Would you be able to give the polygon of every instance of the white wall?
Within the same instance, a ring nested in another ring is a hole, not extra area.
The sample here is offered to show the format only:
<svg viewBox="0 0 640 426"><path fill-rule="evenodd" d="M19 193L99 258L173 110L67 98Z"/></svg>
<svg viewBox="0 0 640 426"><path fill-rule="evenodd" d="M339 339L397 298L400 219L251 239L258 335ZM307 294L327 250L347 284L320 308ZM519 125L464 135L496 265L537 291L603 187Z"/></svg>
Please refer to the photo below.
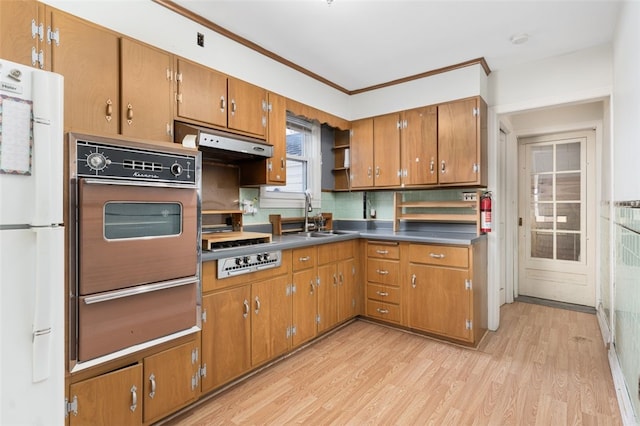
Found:
<svg viewBox="0 0 640 426"><path fill-rule="evenodd" d="M494 72L489 77L489 104L495 106L497 114L506 113L593 99L603 98L609 96L612 90L612 55L611 46L605 45L564 55L523 64Z"/></svg>
<svg viewBox="0 0 640 426"><path fill-rule="evenodd" d="M614 200L631 200L640 199L640 179L638 174L640 154L640 11L640 2L627 2L621 11L619 19L613 52L614 75L613 116L614 141ZM629 179L633 175L636 179Z"/></svg>

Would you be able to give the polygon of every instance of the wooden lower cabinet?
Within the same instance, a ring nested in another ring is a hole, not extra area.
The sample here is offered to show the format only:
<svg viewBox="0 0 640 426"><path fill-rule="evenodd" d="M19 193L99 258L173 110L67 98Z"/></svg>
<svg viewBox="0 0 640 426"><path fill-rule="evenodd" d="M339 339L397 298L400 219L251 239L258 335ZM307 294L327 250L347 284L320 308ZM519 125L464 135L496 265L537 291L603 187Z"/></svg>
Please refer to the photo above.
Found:
<svg viewBox="0 0 640 426"><path fill-rule="evenodd" d="M315 268L296 272L293 273L292 324L293 329L292 342L293 348L310 340L316 336L317 314L317 303L318 298L317 294L317 272Z"/></svg>
<svg viewBox="0 0 640 426"><path fill-rule="evenodd" d="M408 291L408 327L466 341L470 340L471 330L468 321L471 321L470 297L465 285L469 278L468 271L418 264L412 264L408 267L411 278L411 285Z"/></svg>
<svg viewBox="0 0 640 426"><path fill-rule="evenodd" d="M69 416L69 426L92 425L141 425L143 421L142 395L143 391L142 379L143 375L143 365L140 363L70 385L70 402L77 404L76 412L72 412Z"/></svg>
<svg viewBox="0 0 640 426"><path fill-rule="evenodd" d="M287 275L271 279L254 283L251 286L252 317L251 322L251 342L252 366L257 366L290 350L291 334L290 328L292 314L291 291Z"/></svg>
<svg viewBox="0 0 640 426"><path fill-rule="evenodd" d="M318 246L318 333L323 332L332 328L336 325L356 315L357 309L356 278L357 270L354 258L356 241L350 241L327 244Z"/></svg>
<svg viewBox="0 0 640 426"><path fill-rule="evenodd" d="M375 241L368 241L366 251L367 255L366 262L366 270L367 282L365 291L366 301L366 316L396 324L402 323L402 314L400 277L400 246L398 242Z"/></svg>
<svg viewBox="0 0 640 426"><path fill-rule="evenodd" d="M407 327L435 334L450 339L473 345L477 345L487 329L486 238L476 243L468 246L453 246L409 243L408 247L407 276Z"/></svg>
<svg viewBox="0 0 640 426"><path fill-rule="evenodd" d="M251 292L251 287L247 285L239 287L220 291L203 296L202 306L205 319L202 324L202 364L206 373L202 378L202 392L206 392L226 383L248 371L251 366L251 308L250 304Z"/></svg>
<svg viewBox="0 0 640 426"><path fill-rule="evenodd" d="M144 378L144 389L143 418L145 423L157 421L184 406L196 400L200 393L199 377L200 373L200 339L199 339L145 358L143 362Z"/></svg>

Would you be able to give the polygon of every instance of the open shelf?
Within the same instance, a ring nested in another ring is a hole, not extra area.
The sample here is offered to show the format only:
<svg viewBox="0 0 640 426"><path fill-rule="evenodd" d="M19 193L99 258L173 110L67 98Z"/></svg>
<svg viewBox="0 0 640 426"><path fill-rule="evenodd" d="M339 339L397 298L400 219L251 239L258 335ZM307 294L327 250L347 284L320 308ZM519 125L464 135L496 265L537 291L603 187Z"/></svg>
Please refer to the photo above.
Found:
<svg viewBox="0 0 640 426"><path fill-rule="evenodd" d="M484 190L476 190L476 201L458 201L452 200L440 201L436 200L432 201L403 201L403 195L400 191L395 193L394 202L394 222L393 227L394 231L400 230L400 221L435 222L460 223L475 223L477 236L481 234L480 227L480 200ZM425 212L416 212L415 209L432 210ZM442 209L450 210L442 213Z"/></svg>

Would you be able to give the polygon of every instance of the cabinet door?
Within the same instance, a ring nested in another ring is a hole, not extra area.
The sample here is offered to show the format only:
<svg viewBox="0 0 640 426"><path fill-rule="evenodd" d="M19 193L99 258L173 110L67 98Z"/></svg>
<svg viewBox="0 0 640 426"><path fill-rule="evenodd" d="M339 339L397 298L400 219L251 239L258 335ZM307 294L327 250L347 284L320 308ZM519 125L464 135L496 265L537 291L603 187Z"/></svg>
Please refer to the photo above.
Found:
<svg viewBox="0 0 640 426"><path fill-rule="evenodd" d="M122 102L121 111L122 135L161 141L172 142L172 107L173 103L172 94L172 75L171 54L126 38L121 38L121 84Z"/></svg>
<svg viewBox="0 0 640 426"><path fill-rule="evenodd" d="M267 161L267 175L269 184L286 184L286 99L279 95L273 93L269 93L269 98L270 108L268 124L268 142L272 145L274 150L272 158Z"/></svg>
<svg viewBox="0 0 640 426"><path fill-rule="evenodd" d="M202 325L202 355L203 367L206 367L206 375L202 379L202 391L205 392L221 385L241 375L250 368L251 321L250 312L250 286L244 286L207 295L203 297L203 310L207 318Z"/></svg>
<svg viewBox="0 0 640 426"><path fill-rule="evenodd" d="M287 330L291 323L292 307L290 293L288 286L287 276L284 276L252 284L251 296L252 310L252 365L256 366L286 352L289 348L290 339Z"/></svg>
<svg viewBox="0 0 640 426"><path fill-rule="evenodd" d="M199 121L217 126L227 127L227 79L225 75L203 66L178 58L176 62L177 72L177 89L178 97L176 113L177 118L185 118Z"/></svg>
<svg viewBox="0 0 640 426"><path fill-rule="evenodd" d="M316 285L317 273L315 268L292 273L293 275L293 323L294 331L292 343L294 347L299 345L311 339L316 336L317 314L317 292Z"/></svg>
<svg viewBox="0 0 640 426"><path fill-rule="evenodd" d="M405 185L416 185L437 184L438 174L438 162L437 105L407 111L403 112L403 128L401 132L401 150L403 177L401 182Z"/></svg>
<svg viewBox="0 0 640 426"><path fill-rule="evenodd" d="M228 118L228 128L252 134L265 139L267 124L267 93L265 89L234 78L229 78L228 83L228 97L229 101Z"/></svg>
<svg viewBox="0 0 640 426"><path fill-rule="evenodd" d="M90 425L103 425L107 426L114 425L142 425L142 378L143 368L141 364L131 366L70 385L70 401L77 397L78 409L77 414L73 413L69 417L69 426Z"/></svg>
<svg viewBox="0 0 640 426"><path fill-rule="evenodd" d="M341 322L353 317L357 316L358 298L359 293L356 284L357 280L356 276L357 274L356 263L354 259L343 260L338 265L338 321Z"/></svg>
<svg viewBox="0 0 640 426"><path fill-rule="evenodd" d="M350 153L351 186L354 188L373 187L374 183L373 174L373 118L354 121L352 125L350 147Z"/></svg>
<svg viewBox="0 0 640 426"><path fill-rule="evenodd" d="M199 345L193 341L162 352L144 359L144 422L148 423L159 419L175 411L188 403L196 400L199 393Z"/></svg>
<svg viewBox="0 0 640 426"><path fill-rule="evenodd" d="M374 138L374 161L375 165L374 174L374 183L376 187L395 186L400 186L400 127L399 129L400 118L399 114L395 113L373 118L374 124L373 134Z"/></svg>
<svg viewBox="0 0 640 426"><path fill-rule="evenodd" d="M468 183L475 183L479 176L477 166L479 166L478 148L479 144L477 126L479 112L477 99L473 98L444 104L438 106L438 136L439 184Z"/></svg>
<svg viewBox="0 0 640 426"><path fill-rule="evenodd" d="M0 58L29 66L50 69L50 50L46 41L46 31L48 22L45 18L45 5L34 0L1 0L0 5L0 28L2 33L0 37ZM40 64L37 59L37 54L41 51L45 64Z"/></svg>
<svg viewBox="0 0 640 426"><path fill-rule="evenodd" d="M116 34L62 12L54 10L51 15L52 27L59 30L60 43L52 48L52 71L63 75L65 80L64 89L64 113L65 129L102 134L119 134L119 107L120 103L119 92L119 41Z"/></svg>
<svg viewBox="0 0 640 426"><path fill-rule="evenodd" d="M467 321L471 321L471 292L465 288L465 282L469 277L467 271L423 265L411 264L409 270L411 281L409 288L408 307L408 323L409 327L439 334L443 336L461 340L469 340L473 337L470 329L467 328Z"/></svg>
<svg viewBox="0 0 640 426"><path fill-rule="evenodd" d="M318 313L319 317L318 326L318 332L322 332L334 326L338 321L338 305L337 301L338 289L338 273L336 264L326 264L318 267L318 274L319 280L317 288L318 294Z"/></svg>

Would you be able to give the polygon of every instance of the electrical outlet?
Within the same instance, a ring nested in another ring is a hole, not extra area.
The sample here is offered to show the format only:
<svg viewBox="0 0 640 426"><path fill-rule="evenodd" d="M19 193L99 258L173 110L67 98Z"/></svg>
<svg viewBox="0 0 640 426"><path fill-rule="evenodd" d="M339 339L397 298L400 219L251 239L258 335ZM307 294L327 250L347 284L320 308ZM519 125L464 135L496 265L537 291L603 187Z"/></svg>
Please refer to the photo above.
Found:
<svg viewBox="0 0 640 426"><path fill-rule="evenodd" d="M463 197L463 201L477 201L477 196L476 192L464 192L462 193Z"/></svg>
<svg viewBox="0 0 640 426"><path fill-rule="evenodd" d="M204 47L204 34L198 32L197 35L197 45L201 47Z"/></svg>

